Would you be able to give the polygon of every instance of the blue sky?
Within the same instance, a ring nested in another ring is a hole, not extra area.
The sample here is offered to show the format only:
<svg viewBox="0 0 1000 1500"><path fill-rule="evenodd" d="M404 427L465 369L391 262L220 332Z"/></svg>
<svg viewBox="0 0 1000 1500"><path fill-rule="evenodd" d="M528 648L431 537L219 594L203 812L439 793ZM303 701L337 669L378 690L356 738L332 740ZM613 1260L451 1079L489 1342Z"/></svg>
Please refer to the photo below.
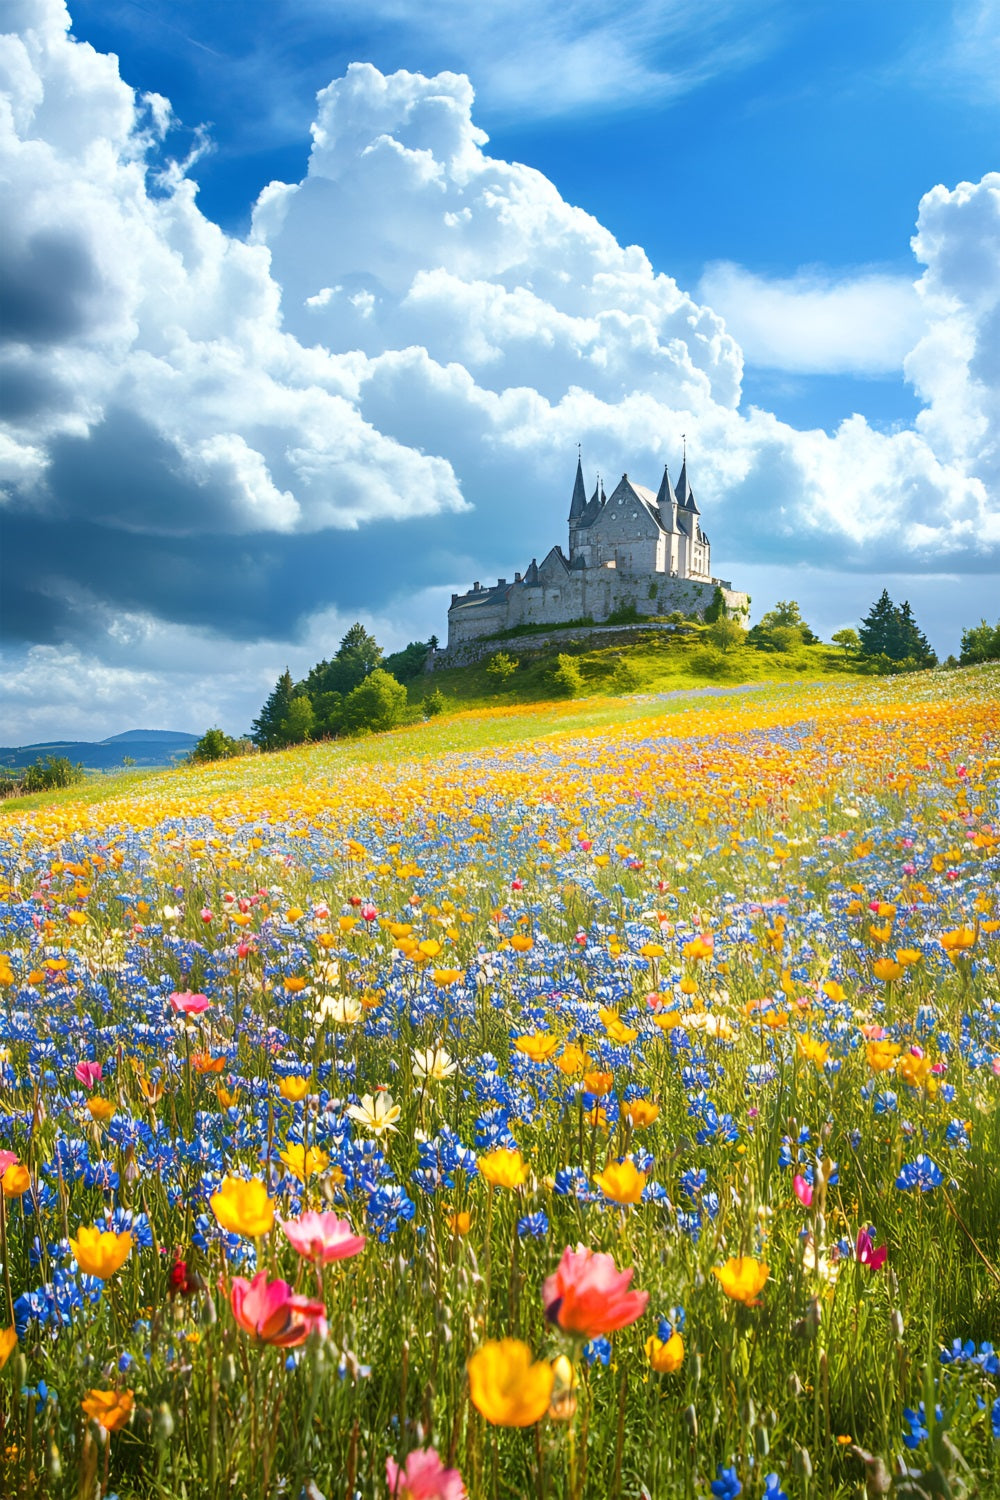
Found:
<svg viewBox="0 0 1000 1500"><path fill-rule="evenodd" d="M21 738L117 730L137 721L200 729L205 716L240 730L284 661L303 672L361 612L391 646L442 628L449 590L519 567L560 540L577 440L589 471L627 468L652 483L686 431L716 569L751 588L757 612L791 595L822 632L856 621L883 585L910 599L939 652L956 651L961 625L998 612L997 372L987 353L998 325L1000 9L994 0L857 2L638 0L626 11L601 1L413 4L405 0L243 0L243 4L74 0L69 36L60 0L13 0L21 106L7 147L33 173L10 179L25 250L7 266L9 296L46 312L8 351L13 459L6 662Z"/></svg>

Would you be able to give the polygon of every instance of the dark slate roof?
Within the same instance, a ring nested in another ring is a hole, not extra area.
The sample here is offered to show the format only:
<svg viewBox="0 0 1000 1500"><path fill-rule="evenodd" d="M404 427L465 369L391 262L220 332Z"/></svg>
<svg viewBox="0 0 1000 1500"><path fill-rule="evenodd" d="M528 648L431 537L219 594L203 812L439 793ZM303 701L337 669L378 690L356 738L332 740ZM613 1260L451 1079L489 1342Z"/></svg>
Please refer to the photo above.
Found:
<svg viewBox="0 0 1000 1500"><path fill-rule="evenodd" d="M586 526L592 525L599 515L606 501L606 497L602 483L598 481L595 490L588 503L583 515L581 525Z"/></svg>
<svg viewBox="0 0 1000 1500"><path fill-rule="evenodd" d="M531 563L524 573L523 582L526 586L533 586L537 585L539 581L538 574L538 566L536 561L533 557Z"/></svg>
<svg viewBox="0 0 1000 1500"><path fill-rule="evenodd" d="M676 490L678 504L695 514L700 514L694 498L693 491L690 487L687 476L685 458Z"/></svg>
<svg viewBox="0 0 1000 1500"><path fill-rule="evenodd" d="M570 523L581 519L587 506L582 470L582 462L578 457L578 463L569 516Z"/></svg>

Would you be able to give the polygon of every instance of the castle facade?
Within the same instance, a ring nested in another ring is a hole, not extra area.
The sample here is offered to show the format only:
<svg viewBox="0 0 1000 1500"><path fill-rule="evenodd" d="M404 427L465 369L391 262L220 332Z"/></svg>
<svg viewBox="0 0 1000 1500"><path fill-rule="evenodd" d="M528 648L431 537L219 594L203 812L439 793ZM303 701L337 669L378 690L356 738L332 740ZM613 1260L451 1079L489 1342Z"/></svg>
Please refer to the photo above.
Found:
<svg viewBox="0 0 1000 1500"><path fill-rule="evenodd" d="M686 454L675 491L666 467L657 493L623 476L609 497L599 479L588 501L579 459L568 517L568 556L556 544L539 565L534 558L525 572L487 587L477 582L463 595L454 594L448 613L448 655L455 661L470 654L459 649L485 637L498 636L520 625L557 626L588 620L597 626L623 610L649 616L704 614L720 589L731 614L748 610L750 600L727 581L712 577L710 543L701 526L700 512L687 477Z"/></svg>

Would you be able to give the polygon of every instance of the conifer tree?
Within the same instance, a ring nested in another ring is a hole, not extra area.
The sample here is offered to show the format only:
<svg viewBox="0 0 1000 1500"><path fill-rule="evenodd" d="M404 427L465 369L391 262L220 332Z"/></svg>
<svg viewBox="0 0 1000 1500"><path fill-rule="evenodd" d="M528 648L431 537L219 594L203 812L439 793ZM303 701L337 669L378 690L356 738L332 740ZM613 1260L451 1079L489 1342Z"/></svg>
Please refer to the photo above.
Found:
<svg viewBox="0 0 1000 1500"><path fill-rule="evenodd" d="M263 750L277 749L284 743L282 727L289 714L294 696L294 685L287 665L285 670L262 708L259 717L253 721L250 738Z"/></svg>

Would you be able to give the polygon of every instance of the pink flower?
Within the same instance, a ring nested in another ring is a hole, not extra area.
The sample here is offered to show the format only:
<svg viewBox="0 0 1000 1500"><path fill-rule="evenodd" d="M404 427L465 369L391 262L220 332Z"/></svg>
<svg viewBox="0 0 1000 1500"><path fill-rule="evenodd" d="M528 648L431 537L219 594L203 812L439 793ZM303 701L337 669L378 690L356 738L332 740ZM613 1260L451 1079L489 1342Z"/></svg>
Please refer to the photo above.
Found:
<svg viewBox="0 0 1000 1500"><path fill-rule="evenodd" d="M363 903L360 909L361 915L364 920L369 923L376 920L378 914L377 909L371 902Z"/></svg>
<svg viewBox="0 0 1000 1500"><path fill-rule="evenodd" d="M74 1067L74 1076L84 1087L92 1088L102 1079L102 1066L100 1062L83 1061Z"/></svg>
<svg viewBox="0 0 1000 1500"><path fill-rule="evenodd" d="M855 1250L856 1258L859 1264L867 1266L871 1271L878 1271L883 1265L887 1257L887 1247L883 1246L875 1248L870 1232L863 1228L858 1233Z"/></svg>
<svg viewBox="0 0 1000 1500"><path fill-rule="evenodd" d="M213 913L210 908L205 907L201 910L200 914L202 922L208 924L213 920Z"/></svg>
<svg viewBox="0 0 1000 1500"><path fill-rule="evenodd" d="M324 1338L327 1331L324 1305L292 1293L291 1287L283 1280L268 1281L266 1271L260 1271L250 1283L243 1277L234 1278L231 1293L232 1310L239 1325L254 1339L281 1347L293 1347L304 1343L315 1327Z"/></svg>
<svg viewBox="0 0 1000 1500"><path fill-rule="evenodd" d="M796 1175L793 1180L793 1188L796 1196L805 1208L810 1208L813 1198L813 1188L802 1175Z"/></svg>
<svg viewBox="0 0 1000 1500"><path fill-rule="evenodd" d="M650 1295L644 1291L628 1291L635 1268L619 1272L611 1254L595 1252L580 1246L576 1251L566 1248L556 1272L544 1280L543 1299L546 1317L565 1331L590 1340L634 1323L645 1311Z"/></svg>
<svg viewBox="0 0 1000 1500"><path fill-rule="evenodd" d="M0 1176L1 1178L9 1167L18 1163L19 1158L16 1153L6 1150L0 1150Z"/></svg>
<svg viewBox="0 0 1000 1500"><path fill-rule="evenodd" d="M206 995L189 992L173 992L169 998L169 1002L176 1014L198 1015L210 1008L211 1002Z"/></svg>
<svg viewBox="0 0 1000 1500"><path fill-rule="evenodd" d="M354 1234L349 1222L329 1212L306 1211L298 1219L280 1222L282 1230L299 1255L323 1264L357 1255L365 1245L366 1237Z"/></svg>
<svg viewBox="0 0 1000 1500"><path fill-rule="evenodd" d="M436 1450L432 1448L425 1450L414 1450L408 1455L404 1467L400 1467L390 1456L386 1460L386 1479L392 1500L467 1500L467 1492L458 1469L445 1468Z"/></svg>

